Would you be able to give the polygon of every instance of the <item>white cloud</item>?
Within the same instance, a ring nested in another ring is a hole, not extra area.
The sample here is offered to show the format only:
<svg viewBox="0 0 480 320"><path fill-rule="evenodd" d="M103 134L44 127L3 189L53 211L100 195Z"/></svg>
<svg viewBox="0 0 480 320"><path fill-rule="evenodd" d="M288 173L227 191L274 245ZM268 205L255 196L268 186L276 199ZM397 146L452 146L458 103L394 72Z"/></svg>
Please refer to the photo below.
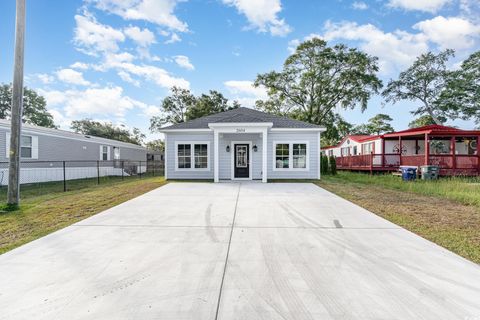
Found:
<svg viewBox="0 0 480 320"><path fill-rule="evenodd" d="M282 9L280 0L223 0L224 3L231 6L235 6L238 12L245 15L250 24L251 27L257 29L261 32L269 32L275 36L283 36L291 32L291 27L286 23L284 19L280 19L278 16Z"/></svg>
<svg viewBox="0 0 480 320"><path fill-rule="evenodd" d="M138 65L131 63L123 62L125 63L120 63L115 66L117 70L123 71L132 75L138 76L155 83L160 87L169 88L176 86L187 89L191 86L188 81L182 78L175 77L165 70L161 68L149 65Z"/></svg>
<svg viewBox="0 0 480 320"><path fill-rule="evenodd" d="M48 74L43 73L34 75L35 76L44 84L49 84L55 81L55 78Z"/></svg>
<svg viewBox="0 0 480 320"><path fill-rule="evenodd" d="M122 70L117 73L120 78L124 81L132 84L137 87L141 86L140 85L140 82L137 80L132 78L130 74Z"/></svg>
<svg viewBox="0 0 480 320"><path fill-rule="evenodd" d="M149 105L143 108L143 114L147 116L147 117L151 117L157 115L159 115L161 112L160 108L156 106L152 105Z"/></svg>
<svg viewBox="0 0 480 320"><path fill-rule="evenodd" d="M185 69L190 70L194 70L195 68L193 64L192 64L187 56L181 55L176 55L178 56L174 56L173 58L176 64Z"/></svg>
<svg viewBox="0 0 480 320"><path fill-rule="evenodd" d="M124 33L130 38L138 44L139 46L144 47L150 46L151 44L155 43L155 35L149 29L145 28L143 30L138 27L134 26L130 26L130 27L124 29Z"/></svg>
<svg viewBox="0 0 480 320"><path fill-rule="evenodd" d="M358 42L361 49L370 54L379 57L380 71L384 74L388 74L408 66L417 56L429 50L426 38L423 34L413 34L399 30L392 32L384 32L371 24L359 25L354 22L347 22L335 23L327 22L325 25L325 31L323 38L328 41L340 39Z"/></svg>
<svg viewBox="0 0 480 320"><path fill-rule="evenodd" d="M86 63L80 62L76 62L72 64L71 63L70 68L83 70L87 70L89 67L90 66Z"/></svg>
<svg viewBox="0 0 480 320"><path fill-rule="evenodd" d="M72 69L66 68L64 69L58 70L56 73L58 79L66 83L86 86L91 84L89 81L85 80L82 73Z"/></svg>
<svg viewBox="0 0 480 320"><path fill-rule="evenodd" d="M49 91L40 90L41 94L45 97L49 106L57 110L61 107L65 116L71 118L85 116L106 116L113 115L117 117L123 117L127 111L136 107L141 108L145 108L146 104L124 95L122 87L114 86L116 87L90 88L83 90Z"/></svg>
<svg viewBox="0 0 480 320"><path fill-rule="evenodd" d="M354 1L352 4L352 8L356 10L364 10L368 9L368 5L364 2L362 1Z"/></svg>
<svg viewBox="0 0 480 320"><path fill-rule="evenodd" d="M232 100L237 100L242 106L251 107L255 106L255 101L260 100L264 100L268 98L267 92L264 87L254 87L252 81L236 80L225 81L224 84L228 91L234 96Z"/></svg>
<svg viewBox="0 0 480 320"><path fill-rule="evenodd" d="M167 40L166 39L165 44L172 44L177 42L181 42L181 38L175 33L172 33L170 37L171 38Z"/></svg>
<svg viewBox="0 0 480 320"><path fill-rule="evenodd" d="M473 46L475 42L475 39L480 37L480 25L476 25L465 19L457 17L450 17L446 18L442 16L438 16L432 19L421 21L413 26L413 28L422 31L429 40L439 45L442 49L449 48L454 48L459 50L469 48Z"/></svg>
<svg viewBox="0 0 480 320"><path fill-rule="evenodd" d="M180 21L174 14L175 7L182 0L90 0L90 2L94 2L99 9L116 14L127 20L143 20L157 24L168 28L182 32L188 32L188 25L184 22Z"/></svg>
<svg viewBox="0 0 480 320"><path fill-rule="evenodd" d="M120 31L115 29L110 26L101 24L90 14L87 12L82 15L75 15L76 25L74 32L74 41L77 46L82 46L81 50L87 54L94 55L98 52L114 52L119 49L118 42L123 42L125 38L124 34Z"/></svg>
<svg viewBox="0 0 480 320"><path fill-rule="evenodd" d="M224 84L229 91L233 94L241 94L255 97L259 99L263 99L267 97L267 94L265 88L261 87L254 87L253 83L252 81L238 80L232 80L224 82Z"/></svg>
<svg viewBox="0 0 480 320"><path fill-rule="evenodd" d="M451 0L389 0L388 6L395 8L407 10L413 10L427 12L434 13L441 9L442 7L451 2Z"/></svg>
<svg viewBox="0 0 480 320"><path fill-rule="evenodd" d="M371 24L360 25L355 22L348 22L333 23L328 21L325 25L324 30L324 35L318 36L328 41L333 40L346 40L354 42L364 51L374 56L379 57L380 70L382 74L389 74L400 70L411 64L417 56L430 50L432 50L428 44L433 44L438 45L440 49L451 48L460 51L474 46L475 42L480 36L480 28L468 21L460 18L446 18L439 16L429 20L425 20L418 23L412 27L420 32L412 33L401 30L396 30L392 32L385 32Z"/></svg>

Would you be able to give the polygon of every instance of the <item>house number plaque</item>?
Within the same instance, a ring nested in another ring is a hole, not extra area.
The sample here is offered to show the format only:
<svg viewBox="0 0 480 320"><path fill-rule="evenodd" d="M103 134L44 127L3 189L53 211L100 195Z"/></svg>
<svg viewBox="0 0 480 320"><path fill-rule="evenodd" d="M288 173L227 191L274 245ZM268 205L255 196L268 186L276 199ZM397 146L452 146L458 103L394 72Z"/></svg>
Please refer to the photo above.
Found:
<svg viewBox="0 0 480 320"><path fill-rule="evenodd" d="M237 128L236 131L238 133L245 133L245 128Z"/></svg>

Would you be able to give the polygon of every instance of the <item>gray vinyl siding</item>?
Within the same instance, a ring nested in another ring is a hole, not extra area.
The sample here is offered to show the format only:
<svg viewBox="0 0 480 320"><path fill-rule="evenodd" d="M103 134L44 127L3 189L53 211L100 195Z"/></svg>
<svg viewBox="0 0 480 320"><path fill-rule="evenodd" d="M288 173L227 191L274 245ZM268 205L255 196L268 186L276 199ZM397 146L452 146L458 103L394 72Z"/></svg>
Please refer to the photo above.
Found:
<svg viewBox="0 0 480 320"><path fill-rule="evenodd" d="M319 167L320 169L319 158L320 151L318 147L319 143L319 136L318 132L293 132L289 131L287 132L269 132L268 136L267 151L267 156L268 160L267 164L268 168L268 179L318 179ZM308 141L308 146L307 151L309 155L309 171L297 171L289 170L277 171L273 170L274 155L273 145L274 141L281 142L285 142Z"/></svg>
<svg viewBox="0 0 480 320"><path fill-rule="evenodd" d="M38 159L24 159L24 161L73 161L77 160L84 161L95 161L100 160L100 145L110 146L110 160L114 160L113 151L113 147L120 147L120 158L124 160L146 161L146 149L134 146L130 147L127 145L111 140L106 139L101 142L89 142L88 140L76 139L69 137L55 136L52 134L44 134L37 132L24 131L24 134L38 137ZM9 130L0 127L0 162L4 162L9 160L6 156L6 138Z"/></svg>
<svg viewBox="0 0 480 320"><path fill-rule="evenodd" d="M213 161L214 155L214 138L213 133L167 133L165 134L167 142L166 145L166 161L167 179L214 179L214 165ZM193 169L189 170L176 170L176 149L175 151L176 142L194 142L197 141L209 141L209 156L208 160L209 164L209 170L197 170Z"/></svg>

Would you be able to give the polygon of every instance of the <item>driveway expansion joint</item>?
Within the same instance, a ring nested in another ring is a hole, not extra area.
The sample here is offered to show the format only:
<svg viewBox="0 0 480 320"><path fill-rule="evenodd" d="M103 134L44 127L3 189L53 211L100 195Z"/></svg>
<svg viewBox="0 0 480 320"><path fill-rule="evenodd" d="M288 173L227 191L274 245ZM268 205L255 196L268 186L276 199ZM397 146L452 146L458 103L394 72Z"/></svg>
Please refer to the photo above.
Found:
<svg viewBox="0 0 480 320"><path fill-rule="evenodd" d="M215 320L219 319L218 318L223 288L228 262L231 245L233 234L233 233L235 226L235 221L237 212L239 196L240 194L241 183L239 183L238 186L237 194L234 212L232 220L231 228L230 233L225 261L224 268L221 281L219 292L216 309L215 316Z"/></svg>

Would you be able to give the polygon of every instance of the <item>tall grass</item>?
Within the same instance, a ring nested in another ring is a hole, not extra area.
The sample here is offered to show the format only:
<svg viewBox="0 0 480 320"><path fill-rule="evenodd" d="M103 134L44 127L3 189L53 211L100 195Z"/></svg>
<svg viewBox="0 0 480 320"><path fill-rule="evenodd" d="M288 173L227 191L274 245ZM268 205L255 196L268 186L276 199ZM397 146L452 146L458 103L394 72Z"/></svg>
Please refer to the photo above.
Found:
<svg viewBox="0 0 480 320"><path fill-rule="evenodd" d="M402 181L400 177L387 174L379 174L371 175L364 173L347 172L341 171L335 176L324 176L321 178L334 183L352 183L362 185L372 185L383 188L406 191L429 196L436 196L460 202L460 203L480 207L480 178L476 177L443 177L438 180L428 181L423 180L407 181Z"/></svg>

